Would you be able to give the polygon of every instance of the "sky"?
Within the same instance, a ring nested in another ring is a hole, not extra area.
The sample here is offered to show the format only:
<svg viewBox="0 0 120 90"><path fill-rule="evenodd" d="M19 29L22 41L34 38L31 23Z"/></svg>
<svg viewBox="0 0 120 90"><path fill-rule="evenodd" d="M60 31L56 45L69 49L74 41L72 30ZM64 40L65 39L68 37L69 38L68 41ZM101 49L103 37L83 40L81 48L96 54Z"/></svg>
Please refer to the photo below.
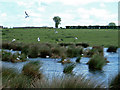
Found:
<svg viewBox="0 0 120 90"><path fill-rule="evenodd" d="M43 26L54 27L55 25L53 18L55 16L59 16L61 19L61 24L58 26L61 27L69 26L88 25L107 25L111 22L115 22L117 26L118 24L118 1L120 0L0 0L0 26L9 27L17 27L32 26L36 27L38 26L42 27ZM25 18L25 11L29 14L29 18Z"/></svg>

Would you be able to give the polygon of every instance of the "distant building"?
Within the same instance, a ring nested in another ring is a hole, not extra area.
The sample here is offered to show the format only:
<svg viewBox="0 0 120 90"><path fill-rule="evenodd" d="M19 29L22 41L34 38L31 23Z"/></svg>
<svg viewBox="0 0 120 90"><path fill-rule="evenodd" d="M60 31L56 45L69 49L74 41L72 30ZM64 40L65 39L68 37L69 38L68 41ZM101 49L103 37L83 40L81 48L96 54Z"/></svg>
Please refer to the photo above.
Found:
<svg viewBox="0 0 120 90"><path fill-rule="evenodd" d="M101 26L97 25L95 26L66 26L66 29L119 29L120 27L120 26Z"/></svg>

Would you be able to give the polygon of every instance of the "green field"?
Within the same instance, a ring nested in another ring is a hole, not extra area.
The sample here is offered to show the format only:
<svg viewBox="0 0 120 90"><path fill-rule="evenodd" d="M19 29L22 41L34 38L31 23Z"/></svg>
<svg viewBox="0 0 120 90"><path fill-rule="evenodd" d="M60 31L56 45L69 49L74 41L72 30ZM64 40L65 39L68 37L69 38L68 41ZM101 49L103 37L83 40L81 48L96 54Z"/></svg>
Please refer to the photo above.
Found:
<svg viewBox="0 0 120 90"><path fill-rule="evenodd" d="M99 29L3 29L2 32L2 41L13 41L11 40L15 38L16 40L16 42L31 43L38 43L37 39L39 36L41 41L39 43L47 42L50 43L68 43L70 42L75 43L82 42L87 43L91 46L98 45L105 45L103 46L107 47L111 45L118 46L118 30ZM63 41L56 41L56 39L63 39ZM78 37L77 41L76 39L75 41L75 37ZM56 32L54 30L58 31L58 33L54 33Z"/></svg>

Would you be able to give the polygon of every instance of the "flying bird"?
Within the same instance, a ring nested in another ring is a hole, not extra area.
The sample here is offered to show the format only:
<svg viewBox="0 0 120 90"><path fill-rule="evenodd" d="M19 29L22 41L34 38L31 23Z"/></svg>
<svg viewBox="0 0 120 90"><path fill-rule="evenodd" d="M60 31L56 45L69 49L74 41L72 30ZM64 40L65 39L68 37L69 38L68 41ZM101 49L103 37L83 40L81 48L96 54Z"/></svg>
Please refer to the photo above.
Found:
<svg viewBox="0 0 120 90"><path fill-rule="evenodd" d="M25 16L26 14L25 18L29 17L29 16L25 10Z"/></svg>

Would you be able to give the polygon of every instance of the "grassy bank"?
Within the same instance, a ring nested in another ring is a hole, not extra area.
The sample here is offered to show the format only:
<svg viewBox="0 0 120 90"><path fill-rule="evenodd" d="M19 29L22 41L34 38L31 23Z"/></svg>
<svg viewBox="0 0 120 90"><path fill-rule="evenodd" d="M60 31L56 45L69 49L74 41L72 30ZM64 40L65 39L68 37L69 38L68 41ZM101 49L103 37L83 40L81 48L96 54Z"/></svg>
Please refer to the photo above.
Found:
<svg viewBox="0 0 120 90"><path fill-rule="evenodd" d="M2 35L2 40L5 41L13 41L11 40L15 38L16 40L16 42L31 43L42 43L46 42L51 43L71 43L69 42L73 43L84 42L90 44L90 46L97 45L104 45L106 47L111 46L109 45L118 46L118 30L110 30L104 29L106 30L102 29L100 30L96 29L92 30L93 29L6 29L8 30L4 29L3 28ZM40 37L40 42L37 41L37 38ZM58 31L58 33L54 33L56 32L54 30ZM79 39L75 39L76 36Z"/></svg>

